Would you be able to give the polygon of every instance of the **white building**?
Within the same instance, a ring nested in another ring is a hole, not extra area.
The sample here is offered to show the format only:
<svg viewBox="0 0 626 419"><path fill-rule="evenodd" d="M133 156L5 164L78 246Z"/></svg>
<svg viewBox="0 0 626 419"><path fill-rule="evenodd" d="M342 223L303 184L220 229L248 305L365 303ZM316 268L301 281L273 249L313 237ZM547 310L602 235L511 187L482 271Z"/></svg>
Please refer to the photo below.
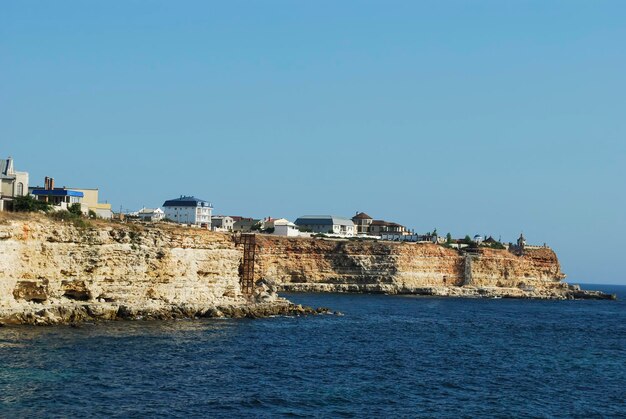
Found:
<svg viewBox="0 0 626 419"><path fill-rule="evenodd" d="M229 216L218 215L211 218L211 227L213 231L226 232L232 232L234 224L234 219Z"/></svg>
<svg viewBox="0 0 626 419"><path fill-rule="evenodd" d="M303 216L298 218L295 223L298 227L313 233L332 234L348 237L351 237L355 235L355 226L352 220L342 217L324 215L322 216Z"/></svg>
<svg viewBox="0 0 626 419"><path fill-rule="evenodd" d="M273 234L275 235L291 237L296 237L300 235L300 232L297 225L285 219L277 219L279 220L274 220L273 225L274 230Z"/></svg>
<svg viewBox="0 0 626 419"><path fill-rule="evenodd" d="M201 227L210 228L211 222L212 204L206 201L190 196L182 196L179 198L166 201L163 205L165 216L168 219L177 223L183 224L196 225Z"/></svg>
<svg viewBox="0 0 626 419"><path fill-rule="evenodd" d="M156 222L163 220L165 218L165 214L163 210L159 208L153 209L144 207L135 214L143 221Z"/></svg>

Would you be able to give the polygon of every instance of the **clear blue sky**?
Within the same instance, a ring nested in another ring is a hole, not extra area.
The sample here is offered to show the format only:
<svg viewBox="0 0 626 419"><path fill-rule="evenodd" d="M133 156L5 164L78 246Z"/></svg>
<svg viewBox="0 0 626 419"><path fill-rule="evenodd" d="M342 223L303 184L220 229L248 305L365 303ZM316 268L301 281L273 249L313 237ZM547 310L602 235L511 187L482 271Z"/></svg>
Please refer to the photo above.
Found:
<svg viewBox="0 0 626 419"><path fill-rule="evenodd" d="M14 156L18 170L30 171L32 184L42 184L44 175L54 176L58 186L97 187L116 210L160 205L167 199L186 193L212 201L218 214L287 217L318 213L350 216L358 210L426 232L434 228L460 236L482 233L513 241L522 230L531 243L549 243L558 253L571 282L626 283L623 255L626 236L626 1L222 1L5 1L0 2L0 156Z"/></svg>

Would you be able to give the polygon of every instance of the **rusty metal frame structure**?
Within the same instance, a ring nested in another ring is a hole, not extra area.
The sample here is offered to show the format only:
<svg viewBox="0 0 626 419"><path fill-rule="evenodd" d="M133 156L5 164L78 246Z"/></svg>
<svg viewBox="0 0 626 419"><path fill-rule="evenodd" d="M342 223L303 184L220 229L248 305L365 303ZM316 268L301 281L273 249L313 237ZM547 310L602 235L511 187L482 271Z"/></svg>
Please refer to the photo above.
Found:
<svg viewBox="0 0 626 419"><path fill-rule="evenodd" d="M240 273L240 282L241 292L245 295L249 296L253 294L254 288L255 262L256 240L256 234L245 234L235 235L235 242L237 245L242 244L244 253Z"/></svg>

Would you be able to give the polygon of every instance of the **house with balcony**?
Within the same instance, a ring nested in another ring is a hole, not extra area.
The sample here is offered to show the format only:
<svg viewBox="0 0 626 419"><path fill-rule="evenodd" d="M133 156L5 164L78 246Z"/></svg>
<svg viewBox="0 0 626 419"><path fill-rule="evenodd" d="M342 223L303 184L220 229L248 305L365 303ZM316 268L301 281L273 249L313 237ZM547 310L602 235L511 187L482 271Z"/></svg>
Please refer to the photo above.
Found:
<svg viewBox="0 0 626 419"><path fill-rule="evenodd" d="M81 211L84 215L88 215L89 209L87 205L83 203L84 196L83 192L71 189L65 187L57 188L54 187L54 179L46 177L45 184L43 188L39 186L30 188L30 194L34 196L37 200L45 202L52 205L52 209L57 211L64 210L68 210L74 205L80 205Z"/></svg>
<svg viewBox="0 0 626 419"><path fill-rule="evenodd" d="M405 227L399 224L394 222L390 222L383 220L373 220L370 226L369 235L385 237L389 238L395 236L401 236L410 234Z"/></svg>
<svg viewBox="0 0 626 419"><path fill-rule="evenodd" d="M73 204L81 204L81 211L87 216L91 210L98 218L112 219L112 211L111 204L99 202L99 188L91 188L55 187L55 180L51 177L45 177L43 187L39 186L29 188L30 194L34 196L39 200L52 204L54 209L67 209Z"/></svg>
<svg viewBox="0 0 626 419"><path fill-rule="evenodd" d="M179 198L168 200L164 202L163 207L165 217L171 221L181 224L193 225L205 228L210 228L211 224L211 218L213 206L210 202L191 196L181 196Z"/></svg>
<svg viewBox="0 0 626 419"><path fill-rule="evenodd" d="M363 212L359 212L357 211L356 215L352 219L356 230L356 234L363 235L367 235L370 233L369 229L374 219L367 214Z"/></svg>
<svg viewBox="0 0 626 419"><path fill-rule="evenodd" d="M401 236L405 236L410 234L407 228L397 223L383 220L375 220L367 214L363 212L357 212L355 216L351 219L355 223L356 233L360 235L365 235L375 237L380 237L387 240L396 239Z"/></svg>
<svg viewBox="0 0 626 419"><path fill-rule="evenodd" d="M351 237L355 235L355 226L352 220L342 217L327 215L308 215L299 217L295 222L300 230L316 233L327 234L334 234L346 237Z"/></svg>

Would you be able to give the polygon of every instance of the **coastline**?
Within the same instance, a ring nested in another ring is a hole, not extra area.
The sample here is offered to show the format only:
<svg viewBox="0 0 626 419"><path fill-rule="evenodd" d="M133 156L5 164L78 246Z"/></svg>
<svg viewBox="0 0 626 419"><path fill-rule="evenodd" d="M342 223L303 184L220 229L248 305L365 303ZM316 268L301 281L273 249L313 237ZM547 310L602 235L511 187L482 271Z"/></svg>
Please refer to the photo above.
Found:
<svg viewBox="0 0 626 419"><path fill-rule="evenodd" d="M617 300L617 295L593 290L584 290L574 284L566 287L543 290L526 290L518 288L490 287L463 286L459 287L402 287L386 284L363 285L355 284L319 284L303 283L295 284L291 283L278 286L279 291L294 293L304 292L323 293L357 293L399 295L412 295L463 298L496 298L563 300Z"/></svg>
<svg viewBox="0 0 626 419"><path fill-rule="evenodd" d="M212 318L259 318L275 316L300 316L324 314L334 314L329 308L314 308L293 303L285 298L275 297L273 301L237 303L213 306L186 304L177 305L156 303L137 305L124 305L101 302L64 302L45 304L32 303L11 308L0 308L0 326L17 325L28 325L45 326L67 324L71 325L86 322L133 320L158 320ZM504 299L571 300L617 300L616 295L592 290L583 290L571 286L564 290L556 292L539 292L509 288L487 287L444 287L400 288L382 285L360 286L352 284L291 284L277 287L277 291L293 293L350 293L429 296L434 297Z"/></svg>
<svg viewBox="0 0 626 419"><path fill-rule="evenodd" d="M139 225L96 221L84 226L53 220L42 215L2 215L0 221L0 323L45 325L108 320L213 317L251 318L279 315L304 315L330 312L295 305L277 296L276 292L343 292L389 294L408 294L440 297L546 299L614 299L615 296L598 291L588 291L566 283L555 253L550 249L532 250L521 256L502 250L481 250L480 254L468 255L432 244L295 239L258 235L253 268L256 280L247 294L242 287L242 267L246 264L245 253L233 235L169 225Z"/></svg>
<svg viewBox="0 0 626 419"><path fill-rule="evenodd" d="M250 319L277 316L299 316L325 314L334 314L328 308L313 308L296 304L282 298L278 298L271 302L260 302L211 306L154 304L133 306L104 303L77 303L49 304L41 306L22 306L18 308L0 310L0 326L19 325L27 325L44 326L68 324L72 325L89 322L129 320L161 320L205 318L246 318Z"/></svg>

